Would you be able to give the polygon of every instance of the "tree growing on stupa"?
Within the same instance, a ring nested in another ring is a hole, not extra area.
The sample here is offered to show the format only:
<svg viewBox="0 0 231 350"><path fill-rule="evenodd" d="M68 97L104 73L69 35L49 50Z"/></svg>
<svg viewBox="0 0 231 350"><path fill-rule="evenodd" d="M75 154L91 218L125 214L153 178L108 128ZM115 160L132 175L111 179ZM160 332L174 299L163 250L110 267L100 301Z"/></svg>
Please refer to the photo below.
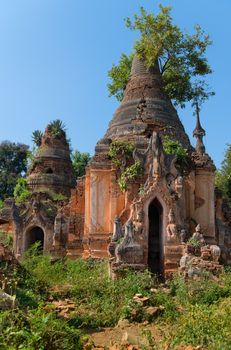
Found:
<svg viewBox="0 0 231 350"><path fill-rule="evenodd" d="M122 54L118 65L113 65L108 74L111 81L108 85L109 95L114 95L120 102L123 98L124 90L129 79L131 69L132 61L134 54L145 62L146 68L151 68L158 62L165 92L175 105L183 108L187 102L191 102L193 109L198 111L202 103L215 93L209 89L205 79L207 75L213 73L205 55L207 47L212 43L208 35L206 35L200 26L196 24L194 34L191 35L182 31L178 26L174 24L171 15L171 7L165 7L159 4L160 12L156 15L152 13L147 13L143 7L140 8L140 14L135 14L133 20L128 17L125 21L127 28L140 32L140 38L135 42L133 51L130 55Z"/></svg>

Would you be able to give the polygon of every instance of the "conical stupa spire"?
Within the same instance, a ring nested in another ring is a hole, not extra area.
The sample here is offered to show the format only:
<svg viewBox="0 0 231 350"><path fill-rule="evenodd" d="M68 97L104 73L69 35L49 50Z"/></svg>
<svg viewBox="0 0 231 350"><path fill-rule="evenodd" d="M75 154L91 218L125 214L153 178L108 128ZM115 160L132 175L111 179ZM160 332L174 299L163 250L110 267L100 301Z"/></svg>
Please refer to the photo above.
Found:
<svg viewBox="0 0 231 350"><path fill-rule="evenodd" d="M193 137L195 137L197 139L196 150L199 154L204 154L205 152L205 147L203 142L203 138L206 134L205 130L202 127L200 122L199 109L198 103L196 103L196 117L197 121L196 122L196 126L193 132Z"/></svg>
<svg viewBox="0 0 231 350"><path fill-rule="evenodd" d="M105 136L106 139L131 139L133 140L139 138L139 140L146 138L154 131L158 132L163 130L174 139L180 140L183 146L186 148L190 147L190 143L183 126L181 123L176 111L166 94L163 87L161 75L157 61L153 68L147 69L144 62L144 61L134 56L132 64L130 79L127 84L121 104L115 113Z"/></svg>

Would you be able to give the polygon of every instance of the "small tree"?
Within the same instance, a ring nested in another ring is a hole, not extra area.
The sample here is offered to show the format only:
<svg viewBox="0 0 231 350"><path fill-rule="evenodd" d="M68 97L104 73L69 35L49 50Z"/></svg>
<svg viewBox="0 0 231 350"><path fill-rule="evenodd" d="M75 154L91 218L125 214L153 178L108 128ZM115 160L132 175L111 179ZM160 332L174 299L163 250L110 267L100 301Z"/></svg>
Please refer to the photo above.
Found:
<svg viewBox="0 0 231 350"><path fill-rule="evenodd" d="M30 192L28 188L26 179L24 178L19 178L17 181L16 185L14 189L14 196L16 203L20 203L27 199L30 194Z"/></svg>
<svg viewBox="0 0 231 350"><path fill-rule="evenodd" d="M81 152L77 150L72 153L72 162L76 178L83 176L85 173L85 169L91 158L90 154L86 152L81 153Z"/></svg>
<svg viewBox="0 0 231 350"><path fill-rule="evenodd" d="M13 192L18 178L22 177L27 171L27 161L29 149L28 145L17 143L13 143L9 141L4 141L0 143L0 199L3 200L8 197L13 196Z"/></svg>
<svg viewBox="0 0 231 350"><path fill-rule="evenodd" d="M221 164L221 169L217 171L216 176L216 184L218 188L222 191L224 195L229 201L231 204L231 145L229 144L226 149L224 159Z"/></svg>
<svg viewBox="0 0 231 350"><path fill-rule="evenodd" d="M121 101L123 97L123 92L128 82L133 54L137 56L145 62L147 68L152 68L158 61L164 89L169 98L173 100L174 104L184 107L186 102L191 101L194 108L195 103L200 103L207 99L214 93L209 90L204 78L208 74L212 72L211 68L207 61L205 54L207 48L211 43L209 36L204 33L200 26L195 26L195 32L192 36L183 32L177 25L173 24L172 17L170 16L171 8L160 5L160 10L159 14L147 13L142 6L139 15L135 14L133 22L130 18L126 18L126 25L129 29L139 31L141 37L135 42L134 49L134 53L129 56L122 54L119 64L112 67L108 74L111 81L108 85L109 95L115 95L117 99Z"/></svg>
<svg viewBox="0 0 231 350"><path fill-rule="evenodd" d="M39 130L35 130L32 134L32 140L37 147L41 146L43 133Z"/></svg>

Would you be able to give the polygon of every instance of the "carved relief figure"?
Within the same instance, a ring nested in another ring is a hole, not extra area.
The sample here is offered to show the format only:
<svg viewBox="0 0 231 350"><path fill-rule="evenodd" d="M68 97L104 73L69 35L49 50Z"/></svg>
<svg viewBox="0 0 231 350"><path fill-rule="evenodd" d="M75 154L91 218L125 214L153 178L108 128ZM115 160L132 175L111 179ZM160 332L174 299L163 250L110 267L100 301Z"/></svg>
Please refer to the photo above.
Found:
<svg viewBox="0 0 231 350"><path fill-rule="evenodd" d="M170 240L176 240L178 237L178 230L177 226L175 222L175 217L174 213L172 209L170 209L168 216L169 223L168 224L166 229L167 233L167 239Z"/></svg>
<svg viewBox="0 0 231 350"><path fill-rule="evenodd" d="M63 210L64 209L60 208L58 213L55 219L54 229L53 242L53 246L61 247L65 246L67 238L68 230L67 224L68 226L67 220L63 212Z"/></svg>
<svg viewBox="0 0 231 350"><path fill-rule="evenodd" d="M192 236L192 238L198 241L198 243L199 241L202 246L203 244L204 246L205 242L202 232L201 234L201 228L200 224L198 224L195 229L195 231Z"/></svg>

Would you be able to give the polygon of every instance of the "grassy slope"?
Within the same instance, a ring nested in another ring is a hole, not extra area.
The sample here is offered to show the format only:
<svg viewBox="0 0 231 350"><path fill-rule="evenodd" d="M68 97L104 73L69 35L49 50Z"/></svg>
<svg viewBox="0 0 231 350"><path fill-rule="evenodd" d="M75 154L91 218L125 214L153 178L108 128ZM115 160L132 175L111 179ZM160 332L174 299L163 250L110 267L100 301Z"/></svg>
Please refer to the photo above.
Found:
<svg viewBox="0 0 231 350"><path fill-rule="evenodd" d="M32 249L25 258L21 266L1 266L1 271L7 276L8 292L16 295L18 302L18 309L13 311L5 311L0 313L0 349L47 349L82 349L81 333L86 333L86 330L102 327L115 326L120 318L125 317L134 322L148 320L160 326L162 330L162 341L155 345L155 349L176 349L179 344L201 345L204 349L215 350L226 350L231 349L231 272L226 272L216 281L210 281L205 277L201 282L194 281L187 285L177 277L166 286L158 286L156 281L152 278L148 272L141 274L129 273L121 280L114 282L108 279L107 262L91 260L61 261L52 263L49 257L37 256L36 249ZM164 310L161 315L152 317L144 312L143 308L138 306L132 299L137 292L149 297L149 305L154 306L164 305ZM75 304L76 308L66 319L59 316L54 310L52 303L56 300L64 300L68 298ZM149 289L155 288L154 292Z"/></svg>

